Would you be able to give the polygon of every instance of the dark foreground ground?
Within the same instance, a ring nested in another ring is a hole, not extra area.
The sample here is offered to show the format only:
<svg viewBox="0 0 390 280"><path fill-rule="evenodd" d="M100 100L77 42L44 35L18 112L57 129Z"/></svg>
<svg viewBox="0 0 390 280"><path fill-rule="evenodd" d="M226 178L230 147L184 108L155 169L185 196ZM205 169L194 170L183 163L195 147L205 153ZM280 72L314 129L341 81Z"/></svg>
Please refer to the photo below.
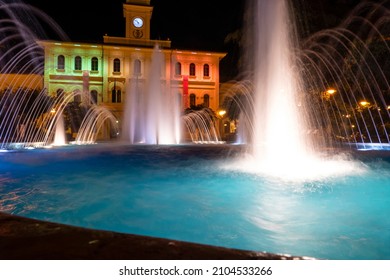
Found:
<svg viewBox="0 0 390 280"><path fill-rule="evenodd" d="M105 231L87 229L25 218L7 214L0 212L0 259L7 260L154 260L248 260L252 259L269 260L276 260L309 259L304 257L297 257L260 252L237 250L178 241Z"/></svg>

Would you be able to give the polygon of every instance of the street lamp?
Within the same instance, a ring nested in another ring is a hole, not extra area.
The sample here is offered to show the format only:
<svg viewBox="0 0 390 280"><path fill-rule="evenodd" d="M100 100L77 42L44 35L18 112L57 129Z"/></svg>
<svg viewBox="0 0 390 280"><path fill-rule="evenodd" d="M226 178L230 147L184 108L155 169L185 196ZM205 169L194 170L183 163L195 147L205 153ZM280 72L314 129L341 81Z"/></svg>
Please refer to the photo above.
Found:
<svg viewBox="0 0 390 280"><path fill-rule="evenodd" d="M226 111L222 109L218 111L218 116L222 118L225 116L226 112Z"/></svg>
<svg viewBox="0 0 390 280"><path fill-rule="evenodd" d="M221 137L221 139L224 139L225 137L225 133L224 124L225 126L223 119L224 121L224 116L225 116L227 112L223 109L219 109L217 112L218 119L217 120L218 122L219 134Z"/></svg>
<svg viewBox="0 0 390 280"><path fill-rule="evenodd" d="M323 94L323 98L327 100L330 100L330 97L334 95L337 91L336 89L330 88L326 90Z"/></svg>

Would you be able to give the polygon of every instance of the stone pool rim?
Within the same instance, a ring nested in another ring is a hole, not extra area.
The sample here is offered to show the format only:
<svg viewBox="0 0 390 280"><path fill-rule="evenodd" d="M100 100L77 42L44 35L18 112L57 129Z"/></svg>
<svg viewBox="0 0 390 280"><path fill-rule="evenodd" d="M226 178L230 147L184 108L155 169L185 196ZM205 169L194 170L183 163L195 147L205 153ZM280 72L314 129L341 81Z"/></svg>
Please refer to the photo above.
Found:
<svg viewBox="0 0 390 280"><path fill-rule="evenodd" d="M7 260L310 260L315 258L300 256L293 256L285 254L278 254L266 252L235 249L153 237L91 229L28 218L0 212L0 260Z"/></svg>

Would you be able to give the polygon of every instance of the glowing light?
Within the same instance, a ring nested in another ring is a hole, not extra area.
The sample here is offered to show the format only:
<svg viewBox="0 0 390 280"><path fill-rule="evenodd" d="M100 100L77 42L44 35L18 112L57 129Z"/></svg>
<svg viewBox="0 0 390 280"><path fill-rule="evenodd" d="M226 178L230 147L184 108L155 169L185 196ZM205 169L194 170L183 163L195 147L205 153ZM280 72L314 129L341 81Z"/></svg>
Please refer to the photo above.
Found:
<svg viewBox="0 0 390 280"><path fill-rule="evenodd" d="M226 111L224 110L219 110L218 113L219 116L222 117L226 114Z"/></svg>
<svg viewBox="0 0 390 280"><path fill-rule="evenodd" d="M331 97L332 96L338 91L334 90L336 89L330 88L328 89L324 92L322 94L323 98L329 101Z"/></svg>
<svg viewBox="0 0 390 280"><path fill-rule="evenodd" d="M359 102L360 105L364 107L366 107L371 104L367 101L363 100L364 101Z"/></svg>

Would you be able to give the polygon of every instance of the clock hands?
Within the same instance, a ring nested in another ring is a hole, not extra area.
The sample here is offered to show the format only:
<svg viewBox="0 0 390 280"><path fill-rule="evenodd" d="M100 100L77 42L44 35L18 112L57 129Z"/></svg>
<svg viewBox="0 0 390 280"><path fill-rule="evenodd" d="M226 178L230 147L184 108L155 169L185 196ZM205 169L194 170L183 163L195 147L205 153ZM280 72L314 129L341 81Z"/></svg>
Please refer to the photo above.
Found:
<svg viewBox="0 0 390 280"><path fill-rule="evenodd" d="M134 26L137 27L142 27L143 23L143 20L140 18L134 18L133 21Z"/></svg>

